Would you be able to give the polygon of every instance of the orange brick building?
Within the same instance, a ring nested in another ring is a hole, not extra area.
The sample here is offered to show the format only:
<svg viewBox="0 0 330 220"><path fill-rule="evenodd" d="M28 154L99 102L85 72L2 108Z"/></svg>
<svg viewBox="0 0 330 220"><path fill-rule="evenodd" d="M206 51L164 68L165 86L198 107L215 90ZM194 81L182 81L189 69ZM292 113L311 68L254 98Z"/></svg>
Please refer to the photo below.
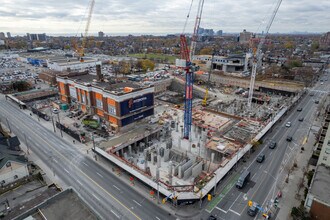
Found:
<svg viewBox="0 0 330 220"><path fill-rule="evenodd" d="M154 86L144 86L140 84L127 81L112 83L106 80L102 80L102 76L98 74L98 76L86 74L83 75L69 76L61 76L57 77L57 82L61 101L68 104L76 103L82 111L91 114L95 114L110 124L111 126L120 128L154 114Z"/></svg>

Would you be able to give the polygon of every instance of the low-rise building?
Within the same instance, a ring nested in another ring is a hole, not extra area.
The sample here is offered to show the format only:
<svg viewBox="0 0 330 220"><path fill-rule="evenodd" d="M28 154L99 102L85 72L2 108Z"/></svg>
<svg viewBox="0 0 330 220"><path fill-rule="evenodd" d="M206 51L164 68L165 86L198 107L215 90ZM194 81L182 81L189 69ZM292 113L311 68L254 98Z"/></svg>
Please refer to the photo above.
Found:
<svg viewBox="0 0 330 220"><path fill-rule="evenodd" d="M305 206L308 211L309 209L312 219L325 220L329 219L330 213L330 167L323 164L321 164L317 166L317 167L309 189L309 191L306 198Z"/></svg>
<svg viewBox="0 0 330 220"><path fill-rule="evenodd" d="M154 114L154 87L150 85L147 86L142 84L129 81L111 82L103 77L101 74L100 66L97 66L97 75L83 74L85 75L76 75L58 76L57 79L60 96L61 101L69 104L76 103L81 111L88 113L97 115L110 125L114 129L122 127Z"/></svg>

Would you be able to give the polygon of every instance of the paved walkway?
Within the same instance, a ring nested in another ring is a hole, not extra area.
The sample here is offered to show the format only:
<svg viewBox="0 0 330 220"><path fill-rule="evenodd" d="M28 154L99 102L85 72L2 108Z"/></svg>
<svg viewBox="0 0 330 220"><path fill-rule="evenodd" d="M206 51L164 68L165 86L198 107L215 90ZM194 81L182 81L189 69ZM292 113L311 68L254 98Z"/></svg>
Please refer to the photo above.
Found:
<svg viewBox="0 0 330 220"><path fill-rule="evenodd" d="M301 203L302 200L305 200L304 195L304 190L307 185L307 180L304 176L305 172L312 169L312 167L308 167L309 160L312 155L315 142L315 137L313 129L309 134L307 141L304 145L304 151L298 150L297 153L293 159L297 164L297 167L293 169L292 173L289 176L288 183L284 182L282 192L282 198L280 199L278 207L280 208L276 219L280 220L285 219L292 219L290 214L293 207L298 207ZM321 116L317 118L314 122L313 127L320 127L324 119L320 117L324 114L320 114ZM330 99L328 97L328 101L324 103L329 103Z"/></svg>

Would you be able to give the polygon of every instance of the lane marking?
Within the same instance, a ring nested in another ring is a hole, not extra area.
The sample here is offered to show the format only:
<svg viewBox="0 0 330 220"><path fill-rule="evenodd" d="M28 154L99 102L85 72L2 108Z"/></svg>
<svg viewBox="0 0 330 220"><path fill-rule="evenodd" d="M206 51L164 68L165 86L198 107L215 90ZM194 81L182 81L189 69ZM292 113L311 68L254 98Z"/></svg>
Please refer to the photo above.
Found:
<svg viewBox="0 0 330 220"><path fill-rule="evenodd" d="M256 175L258 173L255 173L252 177L251 179L253 179Z"/></svg>
<svg viewBox="0 0 330 220"><path fill-rule="evenodd" d="M133 203L134 201L137 205L142 206L142 205L135 200L133 198Z"/></svg>
<svg viewBox="0 0 330 220"><path fill-rule="evenodd" d="M69 175L69 171L65 168L64 169Z"/></svg>
<svg viewBox="0 0 330 220"><path fill-rule="evenodd" d="M79 180L75 180L81 185L83 185Z"/></svg>
<svg viewBox="0 0 330 220"><path fill-rule="evenodd" d="M56 159L53 159L57 164L58 162Z"/></svg>
<svg viewBox="0 0 330 220"><path fill-rule="evenodd" d="M93 196L99 201L101 201L96 195L92 193Z"/></svg>
<svg viewBox="0 0 330 220"><path fill-rule="evenodd" d="M239 197L240 197L241 193L241 191L239 194L232 204L229 208L230 211L232 207L236 202Z"/></svg>
<svg viewBox="0 0 330 220"><path fill-rule="evenodd" d="M120 191L121 191L121 189L115 185L113 185L113 187Z"/></svg>
<svg viewBox="0 0 330 220"><path fill-rule="evenodd" d="M87 178L93 183L97 186L112 198L123 207L130 213L135 217L140 220L142 219L134 213L131 209L126 206L120 201L110 193L101 186L90 177L77 166L78 165L73 164L73 165L77 170L78 171ZM27 128L26 129L31 131L39 140L43 142L51 148L56 152L65 160L70 163L71 161L67 158L59 151L51 145L45 140L36 132L32 130L26 125L24 124L20 121L19 123L23 126ZM4 109L5 113L6 111L9 116L11 114L5 109ZM14 118L13 119L14 122L16 120L18 123L18 119ZM34 123L40 126L43 126L36 122ZM88 166L87 164L83 162L86 166ZM20 110L14 109L18 111ZM80 153L79 150L78 153Z"/></svg>
<svg viewBox="0 0 330 220"><path fill-rule="evenodd" d="M226 214L229 212L222 209L217 206L215 208Z"/></svg>
<svg viewBox="0 0 330 220"><path fill-rule="evenodd" d="M232 212L234 212L232 213L239 215L237 216L241 216L241 214L231 209L228 210Z"/></svg>
<svg viewBox="0 0 330 220"><path fill-rule="evenodd" d="M156 216L155 218L158 220L162 220L160 218Z"/></svg>
<svg viewBox="0 0 330 220"><path fill-rule="evenodd" d="M89 165L87 163L83 162L82 162L85 166L89 167Z"/></svg>
<svg viewBox="0 0 330 220"><path fill-rule="evenodd" d="M119 219L121 217L112 210L109 210Z"/></svg>
<svg viewBox="0 0 330 220"><path fill-rule="evenodd" d="M97 172L96 171L97 175L98 175L102 178L104 177L99 173Z"/></svg>

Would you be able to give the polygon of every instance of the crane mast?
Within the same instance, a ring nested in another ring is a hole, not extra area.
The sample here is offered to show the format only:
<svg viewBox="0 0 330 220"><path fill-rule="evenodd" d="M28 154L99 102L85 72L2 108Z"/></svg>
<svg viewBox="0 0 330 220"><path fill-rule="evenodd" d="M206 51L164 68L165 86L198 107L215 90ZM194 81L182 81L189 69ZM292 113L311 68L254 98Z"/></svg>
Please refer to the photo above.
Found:
<svg viewBox="0 0 330 220"><path fill-rule="evenodd" d="M94 7L95 4L95 0L91 0L89 4L89 8L88 13L87 22L85 27L83 39L81 48L79 52L80 60L80 62L84 62L84 48L86 47L87 41L87 37L90 25L91 20Z"/></svg>
<svg viewBox="0 0 330 220"><path fill-rule="evenodd" d="M192 110L193 88L193 77L194 71L193 67L192 62L191 62L195 53L196 45L198 37L198 32L202 14L204 2L204 0L199 0L198 9L195 22L194 31L192 37L190 49L190 52L187 45L186 37L183 33L180 37L181 49L181 58L185 60L185 66L184 68L186 72L185 89L185 96L184 117L184 138L189 139L191 130L192 120Z"/></svg>
<svg viewBox="0 0 330 220"><path fill-rule="evenodd" d="M255 79L258 65L259 64L261 63L261 59L262 55L261 50L263 45L265 41L271 26L277 13L280 6L282 2L282 0L278 0L278 1L272 14L269 21L268 21L267 25L260 38L260 41L256 50L254 50L253 55L253 60L251 76L250 84L249 88L248 103L248 108L249 112L251 110L253 94L254 87L255 83Z"/></svg>

